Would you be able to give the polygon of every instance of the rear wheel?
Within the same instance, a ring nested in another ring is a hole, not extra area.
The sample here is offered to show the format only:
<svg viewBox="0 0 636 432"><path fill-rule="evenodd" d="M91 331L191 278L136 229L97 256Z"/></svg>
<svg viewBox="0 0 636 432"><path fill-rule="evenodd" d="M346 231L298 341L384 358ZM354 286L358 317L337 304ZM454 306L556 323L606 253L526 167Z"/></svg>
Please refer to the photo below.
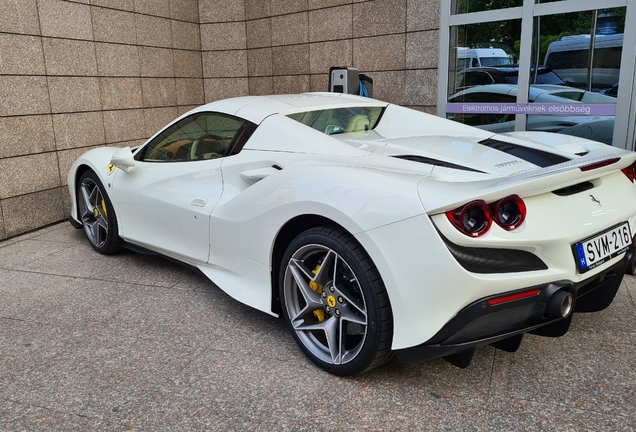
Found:
<svg viewBox="0 0 636 432"><path fill-rule="evenodd" d="M83 173L78 182L77 193L77 198L79 213L79 217L87 237L93 248L100 253L105 254L112 254L118 252L121 248L122 241L118 235L118 228L114 210L102 183L93 171L87 171Z"/></svg>
<svg viewBox="0 0 636 432"><path fill-rule="evenodd" d="M280 294L284 316L298 345L313 362L327 371L339 375L353 375L379 366L392 357L391 347L393 324L391 309L387 293L379 274L371 259L359 243L347 232L339 228L326 226L307 230L296 237L287 248L282 262Z"/></svg>

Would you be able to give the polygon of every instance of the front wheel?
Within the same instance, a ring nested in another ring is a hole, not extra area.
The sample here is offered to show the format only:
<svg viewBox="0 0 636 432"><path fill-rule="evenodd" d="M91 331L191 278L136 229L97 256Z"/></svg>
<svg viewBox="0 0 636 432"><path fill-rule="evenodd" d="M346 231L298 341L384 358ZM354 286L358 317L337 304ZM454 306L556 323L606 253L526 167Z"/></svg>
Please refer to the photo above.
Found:
<svg viewBox="0 0 636 432"><path fill-rule="evenodd" d="M280 295L284 316L298 345L313 362L328 372L343 376L357 374L379 366L392 357L391 349L393 322L389 298L379 274L370 257L358 242L347 232L337 227L324 226L307 230L296 237L286 249L280 271Z"/></svg>
<svg viewBox="0 0 636 432"><path fill-rule="evenodd" d="M105 254L112 254L118 252L121 248L122 241L118 235L118 229L114 209L106 193L103 185L97 176L93 171L85 171L78 181L77 194L79 217L87 237L93 248L100 253Z"/></svg>

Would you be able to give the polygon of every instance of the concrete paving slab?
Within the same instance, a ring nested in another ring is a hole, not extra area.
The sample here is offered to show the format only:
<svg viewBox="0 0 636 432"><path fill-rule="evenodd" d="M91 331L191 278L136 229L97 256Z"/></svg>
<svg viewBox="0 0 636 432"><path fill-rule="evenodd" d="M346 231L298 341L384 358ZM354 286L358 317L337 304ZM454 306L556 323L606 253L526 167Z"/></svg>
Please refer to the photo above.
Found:
<svg viewBox="0 0 636 432"><path fill-rule="evenodd" d="M0 268L20 270L27 268L28 264L43 258L46 259L51 255L72 247L72 243L64 243L49 241L39 241L31 239L24 239L26 240L12 241L5 246L0 247ZM36 270L41 270L37 265Z"/></svg>
<svg viewBox="0 0 636 432"><path fill-rule="evenodd" d="M44 407L31 405L9 399L4 400L0 400L0 430L7 431L63 431L71 430L94 431L112 430L116 429L115 425L109 424L95 418L87 418L61 411L54 410Z"/></svg>
<svg viewBox="0 0 636 432"><path fill-rule="evenodd" d="M492 394L504 397L517 398L542 403L549 403L573 407L583 410L605 412L611 415L631 416L636 410L636 347L632 342L632 336L580 332L553 339L534 336L526 336L520 350L514 354L497 351L492 376Z"/></svg>
<svg viewBox="0 0 636 432"><path fill-rule="evenodd" d="M170 261L150 255L139 254L125 250L118 254L112 255L102 255L94 251L87 241L86 242L68 247L61 253L54 252L19 267L22 270L39 271L53 274L76 277L87 277L94 280L103 281L121 282L162 287L172 287L192 271Z"/></svg>
<svg viewBox="0 0 636 432"><path fill-rule="evenodd" d="M485 425L489 430L514 431L526 431L530 430L551 431L632 431L636 429L636 425L631 417L622 415L614 415L596 410L585 410L574 407L554 404L548 402L540 403L523 399L494 397L488 403Z"/></svg>

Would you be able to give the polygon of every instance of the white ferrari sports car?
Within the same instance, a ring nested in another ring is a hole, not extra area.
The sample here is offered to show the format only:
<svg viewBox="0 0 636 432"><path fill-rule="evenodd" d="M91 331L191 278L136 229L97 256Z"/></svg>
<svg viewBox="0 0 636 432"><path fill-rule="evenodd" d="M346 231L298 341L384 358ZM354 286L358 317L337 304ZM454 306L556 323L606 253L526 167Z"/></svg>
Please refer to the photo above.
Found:
<svg viewBox="0 0 636 432"><path fill-rule="evenodd" d="M67 178L72 202L71 223L83 229L95 251L108 255L123 248L160 254L195 267L234 299L272 315L284 317L298 345L314 363L333 374L352 375L379 366L395 355L404 362L442 357L461 367L467 367L477 346L489 344L511 352L517 350L525 333L559 337L567 332L573 313L602 310L612 302L625 272L633 271L636 218L635 153L576 137L540 132L516 132L497 134L377 100L331 93L311 93L298 95L252 96L212 102L186 113L137 148L99 148L88 151L75 162Z"/></svg>

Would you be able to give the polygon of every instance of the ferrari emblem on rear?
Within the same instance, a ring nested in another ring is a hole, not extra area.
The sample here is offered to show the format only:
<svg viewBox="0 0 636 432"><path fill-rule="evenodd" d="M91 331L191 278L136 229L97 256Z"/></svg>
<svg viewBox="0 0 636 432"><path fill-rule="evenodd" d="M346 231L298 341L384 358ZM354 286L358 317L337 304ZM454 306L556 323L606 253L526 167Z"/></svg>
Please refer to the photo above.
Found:
<svg viewBox="0 0 636 432"><path fill-rule="evenodd" d="M602 207L602 205L600 201L595 198L591 193L590 195L589 195L592 201L592 202L597 203L599 207Z"/></svg>
<svg viewBox="0 0 636 432"><path fill-rule="evenodd" d="M107 167L107 173L109 176L114 172L115 168L116 167L112 164L109 164Z"/></svg>

